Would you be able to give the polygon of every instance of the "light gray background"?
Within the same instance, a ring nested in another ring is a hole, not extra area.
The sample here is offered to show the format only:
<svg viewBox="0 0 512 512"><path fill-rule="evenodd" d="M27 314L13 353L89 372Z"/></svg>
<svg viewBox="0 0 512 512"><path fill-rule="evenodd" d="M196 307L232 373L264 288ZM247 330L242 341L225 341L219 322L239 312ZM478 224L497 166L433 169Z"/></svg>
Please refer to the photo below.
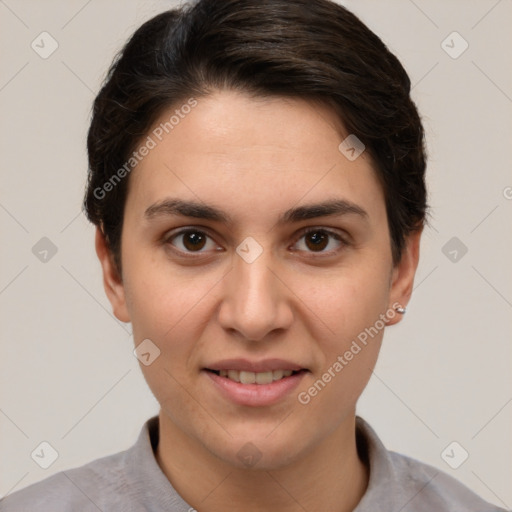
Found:
<svg viewBox="0 0 512 512"><path fill-rule="evenodd" d="M80 212L87 168L85 142L91 104L115 52L142 22L177 3L169 1L103 0L36 1L0 0L0 42L1 170L0 223L2 231L0 293L2 350L0 360L0 496L55 473L131 446L145 419L159 411L132 353L131 326L120 323L111 314L103 289L93 244L94 231ZM428 135L428 181L433 217L423 239L415 292L403 323L386 331L383 349L374 376L359 403L359 413L372 424L389 448L411 455L453 475L489 501L512 508L512 385L511 358L512 258L510 144L511 140L512 76L508 58L512 44L510 0L451 1L349 0L342 2L362 18L402 60L414 84L413 95L422 114ZM42 440L48 442L60 453L56 462L44 471L29 456ZM469 458L456 470L449 468L440 454L453 440L469 451ZM30 46L43 30L49 32L60 46L48 59L42 59ZM455 30L469 43L469 48L455 60L446 53L440 43ZM31 251L40 238L49 237L59 251L44 264ZM454 263L441 250L452 237L457 237L469 250Z"/></svg>

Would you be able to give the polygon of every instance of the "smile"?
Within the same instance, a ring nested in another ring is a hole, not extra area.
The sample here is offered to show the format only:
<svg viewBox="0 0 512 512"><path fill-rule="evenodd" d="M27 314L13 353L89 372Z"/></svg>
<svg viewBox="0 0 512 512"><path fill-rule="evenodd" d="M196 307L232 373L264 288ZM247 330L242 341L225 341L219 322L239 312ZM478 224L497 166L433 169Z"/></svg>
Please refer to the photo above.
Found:
<svg viewBox="0 0 512 512"><path fill-rule="evenodd" d="M232 403L242 406L259 407L269 406L277 403L292 395L293 391L297 388L304 377L311 372L304 369L299 370L281 369L256 372L245 370L226 369L220 370L204 369L202 373L209 378L205 381L208 387L212 386L212 390Z"/></svg>
<svg viewBox="0 0 512 512"><path fill-rule="evenodd" d="M287 370L278 370L261 372L257 372L233 370L218 370L220 371L209 370L212 371L221 377L224 377L236 382L244 384L257 384L262 385L274 382L290 376L295 373L299 373L297 371Z"/></svg>

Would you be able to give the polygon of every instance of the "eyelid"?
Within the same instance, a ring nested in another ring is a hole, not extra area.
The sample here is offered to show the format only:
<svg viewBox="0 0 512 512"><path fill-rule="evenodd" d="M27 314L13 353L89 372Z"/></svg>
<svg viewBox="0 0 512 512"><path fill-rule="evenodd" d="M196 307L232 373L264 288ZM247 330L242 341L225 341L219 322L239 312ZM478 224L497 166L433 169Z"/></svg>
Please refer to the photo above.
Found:
<svg viewBox="0 0 512 512"><path fill-rule="evenodd" d="M329 228L322 226L306 226L300 230L296 235L294 245L304 236L312 232L322 232L335 239L341 244L341 247L333 250L316 252L314 251L307 251L307 254L314 255L318 255L315 257L327 257L335 255L339 253L346 246L350 245L349 237L348 233L346 236L342 235L339 231Z"/></svg>
<svg viewBox="0 0 512 512"><path fill-rule="evenodd" d="M299 237L310 232L321 231L325 232L341 239L345 237L339 232L343 230L337 230L333 228L329 228L324 226L319 225L317 226L307 226L299 230L296 237ZM348 233L346 236L348 237Z"/></svg>
<svg viewBox="0 0 512 512"><path fill-rule="evenodd" d="M200 233L206 236L210 239L216 244L219 245L216 241L214 236L211 233L209 229L203 226L185 226L187 227L177 228L166 233L162 238L162 242L164 245L168 245L172 247L172 250L180 255L186 255L185 257L193 258L196 257L201 257L208 253L204 251L193 252L193 251L186 252L179 249L172 245L171 241L180 236L191 232L196 233ZM214 252L220 252L219 250Z"/></svg>
<svg viewBox="0 0 512 512"><path fill-rule="evenodd" d="M205 234L211 238L215 238L211 234L209 228L203 226L199 226L189 225L191 226L178 227L166 232L163 237L163 241L167 241L180 235L185 234L191 232L197 232Z"/></svg>

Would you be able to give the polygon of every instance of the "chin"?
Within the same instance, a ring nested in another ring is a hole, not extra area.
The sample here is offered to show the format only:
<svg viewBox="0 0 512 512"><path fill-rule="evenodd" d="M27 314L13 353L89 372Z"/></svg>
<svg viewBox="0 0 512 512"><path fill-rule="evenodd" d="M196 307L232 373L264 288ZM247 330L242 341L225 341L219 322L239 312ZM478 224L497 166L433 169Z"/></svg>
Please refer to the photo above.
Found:
<svg viewBox="0 0 512 512"><path fill-rule="evenodd" d="M222 445L218 443L212 443L210 450L213 454L228 464L237 468L251 470L277 470L286 467L300 456L300 449L295 441L288 436L286 440L282 438L271 440L268 437L268 431L263 434L251 436L246 434L232 440L228 443Z"/></svg>

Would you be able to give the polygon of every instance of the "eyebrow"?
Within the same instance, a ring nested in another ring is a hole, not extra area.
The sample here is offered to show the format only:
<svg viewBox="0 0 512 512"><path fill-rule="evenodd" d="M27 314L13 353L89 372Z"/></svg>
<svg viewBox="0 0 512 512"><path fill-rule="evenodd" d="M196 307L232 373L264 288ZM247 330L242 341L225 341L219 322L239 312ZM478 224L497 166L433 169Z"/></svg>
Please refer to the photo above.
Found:
<svg viewBox="0 0 512 512"><path fill-rule="evenodd" d="M233 219L228 213L221 210L216 207L202 203L174 198L168 198L152 205L145 210L144 217L149 220L163 216L180 216L189 217L219 222L231 225L233 224ZM354 214L366 220L368 219L368 213L361 207L349 201L342 199L332 199L318 203L305 205L292 208L284 212L278 219L277 224L281 224L293 223L314 218L328 216L341 216L350 214Z"/></svg>

